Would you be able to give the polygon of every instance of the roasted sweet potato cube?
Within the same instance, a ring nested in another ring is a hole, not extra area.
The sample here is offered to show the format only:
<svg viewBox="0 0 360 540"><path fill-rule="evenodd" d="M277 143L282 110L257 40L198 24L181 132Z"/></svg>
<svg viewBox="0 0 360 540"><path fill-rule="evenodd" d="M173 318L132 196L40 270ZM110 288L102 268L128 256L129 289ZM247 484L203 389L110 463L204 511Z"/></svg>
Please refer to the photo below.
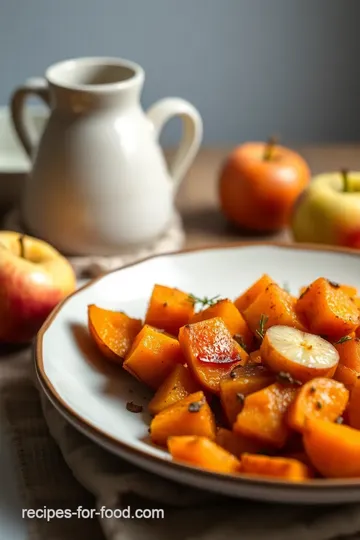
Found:
<svg viewBox="0 0 360 540"><path fill-rule="evenodd" d="M212 441L204 437L184 436L180 437L171 437L168 441L168 447L173 459L206 469L212 471L220 473L234 473L239 472L240 466L240 462L233 455L222 448Z"/></svg>
<svg viewBox="0 0 360 540"><path fill-rule="evenodd" d="M201 389L200 386L195 380L187 367L181 364L177 364L173 369L169 376L163 382L150 402L148 408L151 414L155 415L164 409L191 394Z"/></svg>
<svg viewBox="0 0 360 540"><path fill-rule="evenodd" d="M285 444L290 434L290 429L287 424L286 419L286 414L289 406L295 398L297 388L275 383L266 388L245 397L243 409L238 415L235 423L233 427L234 431L248 437L254 438L267 445L273 446L277 448L282 448Z"/></svg>
<svg viewBox="0 0 360 540"><path fill-rule="evenodd" d="M167 332L177 337L178 333L180 327L188 323L194 313L194 306L190 299L188 294L175 288L166 287L162 285L156 284L153 289L145 319L145 323Z"/></svg>
<svg viewBox="0 0 360 540"><path fill-rule="evenodd" d="M181 363L183 358L178 340L157 330L149 325L145 325L137 336L123 365L126 370L138 379L153 389L157 390L158 388L169 375L177 363Z"/></svg>
<svg viewBox="0 0 360 540"><path fill-rule="evenodd" d="M203 392L199 391L190 395L183 399L164 409L153 418L150 427L150 433L152 442L159 445L166 445L168 438L172 436L192 435L199 436L203 436L211 439L215 439L215 422L213 414L206 400Z"/></svg>
<svg viewBox="0 0 360 540"><path fill-rule="evenodd" d="M253 336L244 319L234 303L227 299L224 299L219 301L215 304L200 312L195 314L190 321L190 323L195 323L216 317L220 317L224 322L232 336L236 336L241 346L247 350L250 349L253 343Z"/></svg>
<svg viewBox="0 0 360 540"><path fill-rule="evenodd" d="M349 405L347 411L350 426L360 431L360 381L358 380L357 384L353 387L351 391Z"/></svg>
<svg viewBox="0 0 360 540"><path fill-rule="evenodd" d="M332 282L333 284L345 293L350 297L355 299L358 293L357 289L355 287L343 284L339 284ZM303 295L309 287L305 286L300 289L300 293L299 296Z"/></svg>
<svg viewBox="0 0 360 540"><path fill-rule="evenodd" d="M293 429L302 432L304 431L308 417L315 417L330 421L334 421L343 414L349 399L349 392L341 382L324 377L317 377L304 384L298 391L295 398L289 407L287 415L287 421L289 426Z"/></svg>
<svg viewBox="0 0 360 540"><path fill-rule="evenodd" d="M88 306L88 325L90 334L101 352L110 360L117 363L122 363L125 357L128 353L136 336L140 331L142 327L142 320L131 318L122 312L117 312L104 309L93 304Z"/></svg>
<svg viewBox="0 0 360 540"><path fill-rule="evenodd" d="M245 396L258 391L272 384L275 380L275 375L264 366L259 364L250 364L248 363L244 366L236 366L229 375L220 382L220 396L221 404L228 422L231 427L236 420L237 416L241 411L244 403Z"/></svg>
<svg viewBox="0 0 360 540"><path fill-rule="evenodd" d="M280 325L291 326L304 331L304 327L298 317L295 310L295 302L292 296L276 284L272 282L255 300L243 313L243 315L251 331L255 334L259 327L260 320L262 316L266 316L266 321L264 327L265 330L274 325Z"/></svg>
<svg viewBox="0 0 360 540"><path fill-rule="evenodd" d="M221 318L214 318L192 324L186 325L180 329L179 336L179 342L188 366L194 377L200 384L205 389L213 393L218 394L220 390L220 381L227 376L236 364L245 364L248 358L248 354L232 337L224 322Z"/></svg>
<svg viewBox="0 0 360 540"><path fill-rule="evenodd" d="M333 339L339 338L355 330L359 324L359 311L353 300L342 290L340 286L324 278L317 278L306 290L300 297L297 302L296 309L297 313L306 321L306 325L311 333L327 336Z"/></svg>
<svg viewBox="0 0 360 540"><path fill-rule="evenodd" d="M236 299L234 303L238 310L241 312L245 311L254 301L270 284L274 282L271 277L264 273L255 283Z"/></svg>
<svg viewBox="0 0 360 540"><path fill-rule="evenodd" d="M266 476L284 479L291 481L302 481L307 480L313 477L313 473L312 469L299 460L293 458L269 456L249 453L250 454L243 454L241 461L241 469L243 473L248 474L262 476Z"/></svg>
<svg viewBox="0 0 360 540"><path fill-rule="evenodd" d="M263 449L264 445L258 441L244 436L224 428L219 428L216 433L215 442L220 446L237 457L240 457L242 453L247 452L252 453L256 453Z"/></svg>
<svg viewBox="0 0 360 540"><path fill-rule="evenodd" d="M345 336L341 342L342 343L335 343L335 348L339 351L340 359L336 371L333 378L341 382L349 389L356 385L358 381L358 376L360 379L360 339L349 336Z"/></svg>
<svg viewBox="0 0 360 540"><path fill-rule="evenodd" d="M260 349L256 349L256 350L251 352L249 355L249 363L262 364L262 359Z"/></svg>
<svg viewBox="0 0 360 540"><path fill-rule="evenodd" d="M351 427L331 422L317 418L308 417L306 427L303 438L305 450L312 464L318 472L327 478L360 478L360 431Z"/></svg>

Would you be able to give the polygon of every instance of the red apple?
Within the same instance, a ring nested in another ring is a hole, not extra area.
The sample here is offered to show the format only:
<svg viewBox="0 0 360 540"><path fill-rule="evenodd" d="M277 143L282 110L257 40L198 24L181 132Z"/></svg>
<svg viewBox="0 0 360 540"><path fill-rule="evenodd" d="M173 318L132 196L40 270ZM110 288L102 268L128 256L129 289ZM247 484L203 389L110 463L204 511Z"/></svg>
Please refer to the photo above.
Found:
<svg viewBox="0 0 360 540"><path fill-rule="evenodd" d="M74 272L70 264L59 252L43 241L14 232L0 231L0 343L17 343L28 342L34 337L49 314L58 303L76 288L76 280Z"/></svg>
<svg viewBox="0 0 360 540"><path fill-rule="evenodd" d="M307 187L310 179L310 170L304 159L294 151L282 146L277 145L273 139L266 143L249 142L234 149L228 157L220 174L219 183L219 193L221 209L230 222L242 228L258 231L269 232L278 230L288 225L290 221L293 206L300 193Z"/></svg>

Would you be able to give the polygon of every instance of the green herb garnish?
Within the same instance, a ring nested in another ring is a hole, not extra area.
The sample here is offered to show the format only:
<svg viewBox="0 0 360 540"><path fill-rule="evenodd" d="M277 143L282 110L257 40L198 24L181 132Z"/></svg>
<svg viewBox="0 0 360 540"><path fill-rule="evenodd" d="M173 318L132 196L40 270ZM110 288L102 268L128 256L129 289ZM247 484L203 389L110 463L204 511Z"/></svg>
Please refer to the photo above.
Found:
<svg viewBox="0 0 360 540"><path fill-rule="evenodd" d="M221 295L217 295L213 297L208 297L206 296L202 298L197 297L193 294L189 294L188 297L188 301L192 303L195 307L195 305L199 305L203 307L208 307L212 306L217 303Z"/></svg>
<svg viewBox="0 0 360 540"><path fill-rule="evenodd" d="M287 283L289 282L285 282L284 281L283 288L289 295L291 293L289 284Z"/></svg>
<svg viewBox="0 0 360 540"><path fill-rule="evenodd" d="M258 337L261 341L264 337L265 333L265 326L269 318L267 315L263 314L260 316L259 327L256 331L257 338Z"/></svg>
<svg viewBox="0 0 360 540"><path fill-rule="evenodd" d="M244 342L243 337L239 334L235 334L234 337L235 341L247 352L247 347L245 343Z"/></svg>
<svg viewBox="0 0 360 540"><path fill-rule="evenodd" d="M346 336L341 337L338 341L335 342L335 344L341 344L346 342L352 339L352 337L348 335Z"/></svg>
<svg viewBox="0 0 360 540"><path fill-rule="evenodd" d="M321 402L319 401L317 401L316 404L316 408L319 410L321 410L323 406Z"/></svg>

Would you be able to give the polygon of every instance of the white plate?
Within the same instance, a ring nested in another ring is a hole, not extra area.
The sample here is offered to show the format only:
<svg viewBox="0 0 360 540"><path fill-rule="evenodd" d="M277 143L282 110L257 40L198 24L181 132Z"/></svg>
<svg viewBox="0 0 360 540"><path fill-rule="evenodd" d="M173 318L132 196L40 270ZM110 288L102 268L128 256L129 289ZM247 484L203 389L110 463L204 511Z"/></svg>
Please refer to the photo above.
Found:
<svg viewBox="0 0 360 540"><path fill-rule="evenodd" d="M311 503L342 503L360 500L360 480L313 480L302 484L212 473L171 461L167 452L148 444L148 413L136 414L126 411L126 402L133 401L146 407L150 394L120 367L109 365L94 348L87 331L87 304L94 303L108 309L120 309L134 317L143 318L154 282L173 286L199 295L235 297L265 272L281 284L287 283L295 294L302 286L321 276L360 287L360 257L349 250L321 249L309 246L286 246L262 244L241 245L157 256L108 274L88 284L63 302L50 317L38 335L36 354L36 366L39 379L46 394L58 410L76 427L96 442L111 451L146 469L180 482L234 496L282 502Z"/></svg>

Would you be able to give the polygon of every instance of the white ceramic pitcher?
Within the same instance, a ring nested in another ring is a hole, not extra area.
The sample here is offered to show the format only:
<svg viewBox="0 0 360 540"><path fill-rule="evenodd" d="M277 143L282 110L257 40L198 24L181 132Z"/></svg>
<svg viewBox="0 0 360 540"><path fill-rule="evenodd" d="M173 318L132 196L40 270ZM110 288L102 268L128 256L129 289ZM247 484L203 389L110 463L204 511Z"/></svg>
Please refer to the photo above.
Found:
<svg viewBox="0 0 360 540"><path fill-rule="evenodd" d="M32 79L13 93L11 105L14 126L27 152L33 159L33 169L24 190L21 210L23 223L29 232L46 240L62 251L71 254L107 254L118 253L131 247L143 245L155 239L164 232L172 216L176 190L198 151L202 137L202 122L198 111L187 101L177 98L169 98L158 101L144 114L140 104L140 96L144 80L144 70L133 62L110 58L83 58L64 61L54 65L47 70L45 79ZM51 108L49 120L36 151L29 130L23 119L25 100L30 94L40 96ZM183 119L183 135L177 151L168 168L158 141L159 135L165 123L176 114Z"/></svg>

